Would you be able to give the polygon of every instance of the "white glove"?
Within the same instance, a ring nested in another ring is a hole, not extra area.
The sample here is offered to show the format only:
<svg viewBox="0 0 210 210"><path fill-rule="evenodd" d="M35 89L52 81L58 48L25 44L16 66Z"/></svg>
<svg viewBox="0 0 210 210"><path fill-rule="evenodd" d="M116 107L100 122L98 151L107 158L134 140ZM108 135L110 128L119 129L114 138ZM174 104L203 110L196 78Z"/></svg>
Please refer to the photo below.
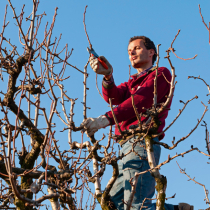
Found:
<svg viewBox="0 0 210 210"><path fill-rule="evenodd" d="M110 124L110 123L107 118L103 115L102 115L97 118L87 118L83 123L82 122L80 126L84 126L85 133L86 133L89 138L91 136L101 128L104 128Z"/></svg>
<svg viewBox="0 0 210 210"><path fill-rule="evenodd" d="M105 62L108 67L108 69L105 69L99 61L98 59L93 56L91 56L89 60L91 68L92 68L95 73L105 75L110 75L113 71L113 69L111 65L108 61L104 56L99 56L99 58Z"/></svg>

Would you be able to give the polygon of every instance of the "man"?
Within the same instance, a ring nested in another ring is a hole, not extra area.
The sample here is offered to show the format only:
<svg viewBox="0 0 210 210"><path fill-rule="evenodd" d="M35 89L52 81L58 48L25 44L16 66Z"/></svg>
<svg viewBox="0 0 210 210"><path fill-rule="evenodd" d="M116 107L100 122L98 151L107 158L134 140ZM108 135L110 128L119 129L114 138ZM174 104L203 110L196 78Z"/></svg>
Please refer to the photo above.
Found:
<svg viewBox="0 0 210 210"><path fill-rule="evenodd" d="M138 125L138 121L135 114L132 103L131 95L134 95L134 101L139 113L144 113L146 109L150 108L153 104L154 92L154 87L155 69L153 65L156 59L156 48L153 42L148 38L144 36L137 36L132 38L129 40L128 51L129 59L133 67L137 70L137 74L133 75L132 78L118 86L115 85L112 74L113 70L112 67L105 57L101 56L100 57L107 65L109 69L105 69L96 58L92 57L90 59L90 63L91 67L96 73L104 75L102 83L102 90L105 101L109 103L109 98L111 98L114 105L119 105L113 110L122 131L128 130L131 125ZM146 159L147 155L145 148L145 142L139 143L135 146L135 153L132 152L123 158L119 163L119 175L110 193L112 201L113 201L118 210L126 209L126 203L131 191L131 187L129 180L134 177L135 173L149 169L149 165ZM142 203L145 198L152 198L155 191L155 181L149 172L140 176L138 180L136 191L132 204L132 209L140 209ZM114 118L111 111L110 111L96 118L89 118L82 123L88 136L92 136L98 129L103 128L109 125L115 125ZM168 69L164 67L160 67L158 70L157 83L157 103L159 104L165 102L169 93L170 87L171 75ZM117 142L122 146L121 153L125 154L132 149L132 143L135 139L135 136L127 141L121 141ZM174 206L169 204L165 204L165 210L190 210L194 207L187 204L179 204L179 206ZM158 129L158 134L162 131L165 125L165 120L168 114L168 109L166 109L160 114L159 119L161 123ZM155 156L156 164L158 164L160 155L160 146L155 144L153 147ZM154 210L156 205L147 200L143 205L148 207L146 209ZM158 138L153 139L155 142L161 140L164 136L164 134ZM116 125L115 134L119 135L120 133ZM146 121L146 117L142 116L141 119L142 123ZM171 102L167 107L170 108Z"/></svg>

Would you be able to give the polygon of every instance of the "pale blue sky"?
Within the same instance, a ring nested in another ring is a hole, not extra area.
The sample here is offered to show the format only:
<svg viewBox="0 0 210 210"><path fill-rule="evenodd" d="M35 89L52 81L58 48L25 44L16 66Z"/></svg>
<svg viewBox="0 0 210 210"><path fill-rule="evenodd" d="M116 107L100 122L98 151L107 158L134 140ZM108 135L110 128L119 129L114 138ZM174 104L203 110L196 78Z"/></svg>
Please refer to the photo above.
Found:
<svg viewBox="0 0 210 210"><path fill-rule="evenodd" d="M103 0L99 1L93 0L87 1L83 0L73 1L42 0L39 6L39 14L45 11L47 16L43 17L38 37L41 41L44 36L44 28L47 20L51 24L52 19L55 7L59 7L54 30L53 37L58 37L62 32L62 39L60 43L60 50L67 42L69 49L74 48L73 53L69 61L72 65L76 65L79 69L83 70L89 56L87 50L88 42L84 31L83 22L83 13L86 5L88 5L86 16L86 20L87 30L94 49L100 55L104 55L112 65L114 70L114 78L117 85L128 80L128 69L129 61L127 53L127 46L129 38L136 35L145 35L152 39L156 45L161 43L160 50L160 66L164 66L170 69L168 62L164 57L173 40L179 29L181 29L180 34L173 45L178 55L185 58L192 57L198 53L197 59L186 61L178 59L171 53L171 59L176 71L176 79L178 82L176 86L171 109L165 125L170 123L178 113L184 104L179 104L179 100L187 101L196 95L200 96L197 100L190 103L182 115L167 133L163 141L170 144L174 136L178 140L189 133L203 113L204 109L201 101L207 105L209 98L207 88L201 80L187 79L190 76L202 76L210 85L209 74L209 63L210 49L208 32L203 24L199 13L198 4L200 4L202 9L202 13L206 22L210 21L209 9L210 5L209 1L182 0L170 1L163 0L157 1L152 0L146 1L141 0L127 1L123 0L107 1ZM186 168L186 172L210 189L210 183L208 178L209 172L208 158L194 151L183 158L178 158L163 166L160 173L166 176L168 181L167 193L167 197L170 197L176 193L176 197L166 202L176 204L180 202L186 202L195 206L194 209L204 209L208 207L203 200L205 195L202 187L194 184L191 180L190 183L185 175L180 174L176 161L177 160L182 168ZM68 95L73 98L78 98L75 107L75 113L74 118L77 126L81 123L83 119L82 111L83 89L83 75L72 68L68 67L64 76L71 76L69 81L64 84ZM92 108L87 113L88 117L97 117L110 109L99 95L95 86L95 73L88 66L88 71L89 75L87 83L89 88L87 100L87 105ZM172 151L162 150L161 161L167 160L168 154L171 156L189 149L191 144L205 152L205 129L199 125L198 129L184 142ZM11 38L12 43L18 46L18 49L22 54L23 50L19 44L17 27L14 26L14 19L12 19L12 12L9 6L8 11L7 19L10 23L5 32L5 36ZM67 133L64 134L59 132L64 126L55 118L59 128L55 136L61 143L61 149L65 149L69 147L67 141ZM1 0L0 14L0 24L2 25L4 15L5 5L8 4L6 0ZM18 14L21 10L22 5L30 1L22 0L17 1L13 0L12 2L16 8ZM25 16L28 16L32 10L31 3L25 7ZM95 135L99 140L103 132L107 134L108 130L103 129ZM110 171L104 177L103 187L106 185ZM74 140L80 141L80 134L74 134ZM207 112L204 120L208 123L210 114ZM98 82L101 90L101 81L102 77L98 75ZM26 33L29 23L27 22L27 27L23 28ZM37 71L39 73L39 65L36 65ZM46 101L42 99L43 107ZM132 73L135 73L135 69L132 69ZM66 109L69 110L69 103ZM100 209L98 205L96 209ZM5 74L5 81L7 77Z"/></svg>

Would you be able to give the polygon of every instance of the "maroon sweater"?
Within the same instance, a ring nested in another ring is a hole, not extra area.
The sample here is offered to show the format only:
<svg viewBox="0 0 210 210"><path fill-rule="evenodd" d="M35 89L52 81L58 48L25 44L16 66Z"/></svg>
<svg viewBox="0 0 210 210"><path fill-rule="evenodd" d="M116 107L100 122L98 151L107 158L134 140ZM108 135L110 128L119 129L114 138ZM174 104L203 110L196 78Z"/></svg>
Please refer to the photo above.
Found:
<svg viewBox="0 0 210 210"><path fill-rule="evenodd" d="M131 125L137 125L138 123L132 104L131 94L135 95L134 96L134 101L136 106L139 113L144 113L146 109L142 109L143 107L147 109L151 107L153 103L154 93L154 80L156 72L154 67L152 69L137 78L137 74L130 77L133 79L129 79L128 82L123 83L118 86L113 82L107 85L105 81L102 82L102 90L105 101L109 104L109 98L112 98L112 105L118 105L114 110L115 115L122 131L126 129L128 130ZM170 86L169 82L171 81L171 75L168 69L164 67L158 68L157 87L157 103L161 103L165 102L169 93ZM161 124L158 129L158 134L162 131L165 125L165 120L168 114L168 110L164 110L159 117ZM111 110L104 115L109 119L111 125L115 124L113 116ZM120 133L116 125L115 130L115 134L120 136ZM141 121L144 122L148 119L142 116ZM164 134L159 137L160 141L164 136ZM171 102L170 102L167 108L170 108Z"/></svg>

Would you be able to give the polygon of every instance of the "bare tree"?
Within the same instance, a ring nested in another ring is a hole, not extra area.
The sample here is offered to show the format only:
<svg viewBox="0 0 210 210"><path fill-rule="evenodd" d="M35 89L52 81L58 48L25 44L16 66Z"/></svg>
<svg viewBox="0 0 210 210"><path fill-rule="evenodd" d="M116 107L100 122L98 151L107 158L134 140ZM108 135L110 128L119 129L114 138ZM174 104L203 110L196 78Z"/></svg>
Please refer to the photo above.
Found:
<svg viewBox="0 0 210 210"><path fill-rule="evenodd" d="M1 150L0 156L1 178L0 187L1 203L0 208L5 209L15 208L20 210L24 209L28 210L44 208L49 209L45 201L50 199L51 209L82 209L84 191L89 192L90 201L90 209L94 209L97 201L103 210L116 209L109 195L111 189L119 173L117 161L128 154L118 155L113 148L114 140L123 139L136 135L140 136L134 144L145 139L148 160L150 164L150 169L141 173L150 172L155 178L157 185L156 209L160 210L164 209L165 193L167 182L166 177L159 172L160 167L174 159L195 150L209 157L209 134L206 122L204 122L208 155L193 146L188 150L176 155L157 165L152 150L153 144L158 144L167 149L174 149L180 143L190 136L201 122L207 110L207 106L203 104L204 108L203 114L191 132L176 142L172 141L172 146L162 142L154 142L153 138L163 134L157 132L159 123L158 116L166 109L172 98L175 85L175 69L170 59L170 53L173 52L178 58L172 45L178 35L179 31L168 50L166 57L171 67L172 77L170 84L170 92L164 104L157 104L157 73L154 82L154 101L152 107L146 110L147 122L142 124L140 120L142 113L138 113L133 97L132 103L139 125L122 132L116 118L115 122L122 134L118 136L113 135L111 126L106 147L100 143L106 136L97 141L93 135L88 141L83 142L83 126L77 127L74 122L74 106L77 99L69 97L63 84L70 76L64 77L65 70L70 67L84 76L83 117L87 119L87 105L86 101L87 91L87 67L89 62L84 63L84 70L79 69L68 61L72 54L73 49L69 51L67 45L60 50L59 44L61 39L53 38L53 31L58 8L56 8L51 24L46 23L44 31L39 31L45 13L41 14L38 13L39 0L33 0L33 6L31 14L27 17L24 16L24 4L19 15L11 2L8 0L8 4L13 13L19 35L19 42L23 45L21 49L17 48L17 44L4 35L10 22L6 22L8 5L5 9L4 20L0 40L0 57L1 79L7 87L6 92L1 91L2 96L0 100L1 110L0 128ZM70 147L62 152L60 148L61 139L56 139L55 133L60 132L56 123L58 119L64 124L63 132L68 133L65 144ZM111 178L104 189L101 188L101 179L107 165L111 165L113 170ZM136 174L130 182L132 186L132 192L127 204L127 209L131 208L138 178L140 174ZM197 96L183 103L184 107L173 121L163 132L169 129L185 109L188 103L197 98ZM72 140L72 131L76 132L82 131L82 142ZM90 47L92 46L86 30L85 19L86 7L83 20ZM156 69L158 69L159 59L159 44L158 47ZM42 32L44 36L42 40L38 40L37 34ZM209 205L208 193L203 184L205 191L206 201ZM49 158L56 162L55 166L49 164ZM45 122L45 127L39 127L39 121ZM110 107L114 115L112 104L112 99L110 99ZM203 81L209 90L209 86L203 79L196 77ZM88 167L93 163L93 171ZM94 182L95 191L90 186ZM42 103L43 97L48 103ZM27 29L23 26L26 21ZM80 197L77 195L80 190ZM86 201L86 210L88 205Z"/></svg>

